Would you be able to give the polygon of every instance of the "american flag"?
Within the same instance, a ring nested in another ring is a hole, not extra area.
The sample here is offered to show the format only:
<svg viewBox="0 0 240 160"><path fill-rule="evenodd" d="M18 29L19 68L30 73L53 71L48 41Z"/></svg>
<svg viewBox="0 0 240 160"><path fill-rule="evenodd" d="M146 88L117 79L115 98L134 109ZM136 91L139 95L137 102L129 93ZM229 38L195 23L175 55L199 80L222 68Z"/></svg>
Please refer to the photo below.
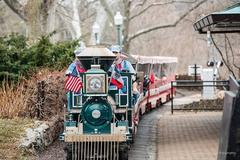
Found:
<svg viewBox="0 0 240 160"><path fill-rule="evenodd" d="M78 77L74 77L76 76L69 75L66 80L65 87L65 89L76 93L80 92L80 91L82 87L82 82L80 78Z"/></svg>

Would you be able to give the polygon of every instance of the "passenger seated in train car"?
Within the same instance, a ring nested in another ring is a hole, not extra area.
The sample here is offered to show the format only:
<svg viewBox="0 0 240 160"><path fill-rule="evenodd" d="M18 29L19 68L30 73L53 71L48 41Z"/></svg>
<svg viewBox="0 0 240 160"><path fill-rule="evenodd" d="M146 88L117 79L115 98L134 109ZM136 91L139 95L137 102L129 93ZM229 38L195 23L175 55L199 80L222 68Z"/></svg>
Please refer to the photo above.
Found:
<svg viewBox="0 0 240 160"><path fill-rule="evenodd" d="M126 88L124 84L124 82L121 78L120 74L118 73L125 72L133 73L135 74L132 79L133 81L133 86L132 84L133 91L134 103L136 102L140 95L139 90L138 92L138 87L136 77L136 72L133 67L131 63L123 58L127 58L126 56L121 53L121 49L119 45L112 45L110 51L111 49L112 53L116 54L116 59L113 64L110 68L109 71L112 75L111 83L114 85L116 85L123 93L126 92ZM117 78L117 83L116 81ZM114 72L114 76L113 74Z"/></svg>
<svg viewBox="0 0 240 160"><path fill-rule="evenodd" d="M162 85L166 84L167 82L167 64L163 63L161 66L160 72L160 76Z"/></svg>

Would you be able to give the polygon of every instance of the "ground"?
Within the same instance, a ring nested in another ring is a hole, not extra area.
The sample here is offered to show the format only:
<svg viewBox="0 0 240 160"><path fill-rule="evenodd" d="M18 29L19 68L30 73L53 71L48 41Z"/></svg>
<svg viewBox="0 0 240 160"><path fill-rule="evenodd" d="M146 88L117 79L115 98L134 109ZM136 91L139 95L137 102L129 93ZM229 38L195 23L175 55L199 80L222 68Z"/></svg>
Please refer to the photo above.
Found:
<svg viewBox="0 0 240 160"><path fill-rule="evenodd" d="M222 112L200 112L196 113L192 112L178 112L173 115L169 114L165 114L159 121L157 127L158 128L157 135L157 142L158 146L157 159L160 160L216 160L217 158L219 138L218 136L219 134L221 124Z"/></svg>
<svg viewBox="0 0 240 160"><path fill-rule="evenodd" d="M217 157L219 134L221 123L222 111L202 112L192 112L174 111L173 116L170 111L170 102L162 106L143 116L138 127L138 131L136 136L135 143L131 146L131 150L129 152L129 160L215 160ZM56 141L50 148L32 159L41 160L64 160L63 143ZM175 104L189 103L200 100L199 92L193 91L188 92L184 91L176 97Z"/></svg>
<svg viewBox="0 0 240 160"><path fill-rule="evenodd" d="M26 155L24 155L18 148L20 136L21 138L25 133L25 129L32 126L33 125L33 121L28 119L15 119L11 120L7 119L0 119L0 159L2 160L6 159L8 160L23 159L27 159Z"/></svg>

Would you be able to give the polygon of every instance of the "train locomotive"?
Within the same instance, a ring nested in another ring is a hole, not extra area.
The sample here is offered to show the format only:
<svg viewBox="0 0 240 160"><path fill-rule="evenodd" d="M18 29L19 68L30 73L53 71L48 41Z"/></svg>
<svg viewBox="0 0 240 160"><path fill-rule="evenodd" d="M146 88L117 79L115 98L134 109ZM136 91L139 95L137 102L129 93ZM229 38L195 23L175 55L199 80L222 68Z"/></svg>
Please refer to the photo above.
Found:
<svg viewBox="0 0 240 160"><path fill-rule="evenodd" d="M75 93L70 91L66 94L68 98L67 111L64 122L64 132L60 137L66 144L66 159L82 160L91 159L124 160L128 160L128 152L130 144L134 142L134 137L136 134L138 124L142 115L154 109L171 100L176 92L176 88L171 88L171 81L175 80L175 74L178 61L176 57L147 56L129 55L127 59L131 58L136 70L138 82L137 86L139 91L139 95L133 94L133 81L136 75L127 71L123 71L119 73L123 83L123 87L121 88L111 84L112 74L108 73L110 67L114 62L116 55L106 48L97 46L84 49L78 57L86 72L78 74L83 84L83 86L80 91Z"/></svg>
<svg viewBox="0 0 240 160"><path fill-rule="evenodd" d="M64 119L64 131L60 138L65 142L66 159L75 159L80 160L91 159L128 160L128 153L129 146L133 141L134 130L133 109L133 104L132 81L133 74L128 72L122 72L121 76L124 81L124 91L110 84L111 75L107 74L109 69L116 57L111 51L103 47L91 47L84 49L78 57L81 63L86 70L84 73L79 73L83 86L78 94L70 91L67 94L68 103L67 104L67 111Z"/></svg>

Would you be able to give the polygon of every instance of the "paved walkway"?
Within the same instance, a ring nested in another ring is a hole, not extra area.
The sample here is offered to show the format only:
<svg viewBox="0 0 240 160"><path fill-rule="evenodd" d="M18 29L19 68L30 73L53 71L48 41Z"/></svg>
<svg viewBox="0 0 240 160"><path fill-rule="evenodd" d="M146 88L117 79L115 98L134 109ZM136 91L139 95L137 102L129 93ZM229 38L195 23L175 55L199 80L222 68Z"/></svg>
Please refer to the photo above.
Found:
<svg viewBox="0 0 240 160"><path fill-rule="evenodd" d="M157 129L157 160L216 160L217 158L218 147L219 137L219 131L221 124L222 112L196 112L198 113L190 112L176 112L172 115L168 111L164 116L159 119Z"/></svg>

